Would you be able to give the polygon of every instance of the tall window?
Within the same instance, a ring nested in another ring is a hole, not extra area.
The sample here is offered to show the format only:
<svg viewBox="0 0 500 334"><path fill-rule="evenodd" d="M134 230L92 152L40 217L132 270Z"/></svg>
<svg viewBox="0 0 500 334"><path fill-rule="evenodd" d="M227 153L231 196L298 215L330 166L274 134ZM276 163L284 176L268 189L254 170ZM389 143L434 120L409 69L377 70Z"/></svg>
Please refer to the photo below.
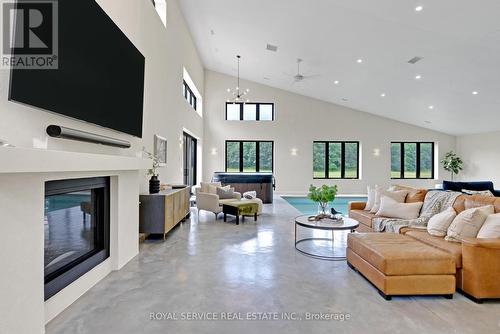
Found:
<svg viewBox="0 0 500 334"><path fill-rule="evenodd" d="M197 110L197 98L190 87L189 86L186 82L187 81L183 81L183 94L186 100L193 108L193 109Z"/></svg>
<svg viewBox="0 0 500 334"><path fill-rule="evenodd" d="M226 172L273 172L273 153L274 141L226 141Z"/></svg>
<svg viewBox="0 0 500 334"><path fill-rule="evenodd" d="M396 179L434 179L434 142L391 142L391 178Z"/></svg>
<svg viewBox="0 0 500 334"><path fill-rule="evenodd" d="M184 66L183 71L182 94L190 106L197 112L200 117L203 117L203 111L202 113L203 105L203 99L201 94L188 72Z"/></svg>
<svg viewBox="0 0 500 334"><path fill-rule="evenodd" d="M315 141L313 144L313 177L316 179L359 179L359 142L351 141L338 141L334 142L320 141Z"/></svg>
<svg viewBox="0 0 500 334"><path fill-rule="evenodd" d="M226 102L226 120L233 120L256 121L274 121L274 103L236 103Z"/></svg>

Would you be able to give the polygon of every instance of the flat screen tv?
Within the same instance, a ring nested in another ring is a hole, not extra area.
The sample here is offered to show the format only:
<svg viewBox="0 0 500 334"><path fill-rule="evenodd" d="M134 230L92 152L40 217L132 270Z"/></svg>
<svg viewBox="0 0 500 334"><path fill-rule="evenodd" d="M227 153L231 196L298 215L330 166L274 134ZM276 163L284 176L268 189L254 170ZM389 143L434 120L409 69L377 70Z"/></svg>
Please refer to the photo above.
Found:
<svg viewBox="0 0 500 334"><path fill-rule="evenodd" d="M94 0L58 0L58 69L11 69L9 99L15 101L116 130L138 137L142 137L144 79L145 58L133 44Z"/></svg>

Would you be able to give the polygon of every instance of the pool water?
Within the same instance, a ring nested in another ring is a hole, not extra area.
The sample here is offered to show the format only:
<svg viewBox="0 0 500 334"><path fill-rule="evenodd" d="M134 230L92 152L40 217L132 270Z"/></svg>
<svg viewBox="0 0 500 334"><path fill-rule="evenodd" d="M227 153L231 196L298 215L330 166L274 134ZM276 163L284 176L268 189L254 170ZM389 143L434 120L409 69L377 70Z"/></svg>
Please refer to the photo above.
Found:
<svg viewBox="0 0 500 334"><path fill-rule="evenodd" d="M281 197L303 214L306 215L312 215L317 214L318 210L318 203L314 202L306 197L301 197L283 196ZM329 203L331 207L345 215L349 214L348 213L348 203L353 201L357 201L366 202L367 198L365 197L348 197L337 197L334 201Z"/></svg>

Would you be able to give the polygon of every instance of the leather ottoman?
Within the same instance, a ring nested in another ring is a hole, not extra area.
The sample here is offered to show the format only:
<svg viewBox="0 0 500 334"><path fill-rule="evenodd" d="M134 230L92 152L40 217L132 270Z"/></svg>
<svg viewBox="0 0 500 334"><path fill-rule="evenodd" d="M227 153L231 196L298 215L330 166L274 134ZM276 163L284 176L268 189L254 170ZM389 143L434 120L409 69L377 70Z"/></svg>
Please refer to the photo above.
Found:
<svg viewBox="0 0 500 334"><path fill-rule="evenodd" d="M347 239L347 262L350 267L358 271L375 286L386 300L390 300L391 296L412 295L441 295L451 299L455 290L455 276L456 268L453 256L443 251L420 242L408 236L392 233L350 233Z"/></svg>

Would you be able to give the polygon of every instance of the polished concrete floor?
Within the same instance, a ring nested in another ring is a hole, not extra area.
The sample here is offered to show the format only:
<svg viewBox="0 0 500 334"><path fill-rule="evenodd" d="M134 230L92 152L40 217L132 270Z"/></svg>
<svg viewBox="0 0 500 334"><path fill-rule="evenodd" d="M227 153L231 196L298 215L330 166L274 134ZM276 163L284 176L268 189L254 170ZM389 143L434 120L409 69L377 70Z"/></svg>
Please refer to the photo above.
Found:
<svg viewBox="0 0 500 334"><path fill-rule="evenodd" d="M238 226L215 219L213 214L202 214L198 222L194 213L193 219L176 228L165 241L146 241L141 247L140 254L118 272L112 273L46 326L48 333L94 333L283 333L500 333L500 303L476 304L457 293L452 301L439 297L415 297L395 298L390 302L382 299L374 288L361 276L348 268L345 262L331 262L309 258L297 252L293 247L294 233L293 217L300 214L281 198L276 198L274 205L268 205L256 225L251 218ZM227 318L224 320L193 320L195 316L209 318ZM330 316L333 319L307 320L311 317ZM150 319L153 313L157 319Z"/></svg>

